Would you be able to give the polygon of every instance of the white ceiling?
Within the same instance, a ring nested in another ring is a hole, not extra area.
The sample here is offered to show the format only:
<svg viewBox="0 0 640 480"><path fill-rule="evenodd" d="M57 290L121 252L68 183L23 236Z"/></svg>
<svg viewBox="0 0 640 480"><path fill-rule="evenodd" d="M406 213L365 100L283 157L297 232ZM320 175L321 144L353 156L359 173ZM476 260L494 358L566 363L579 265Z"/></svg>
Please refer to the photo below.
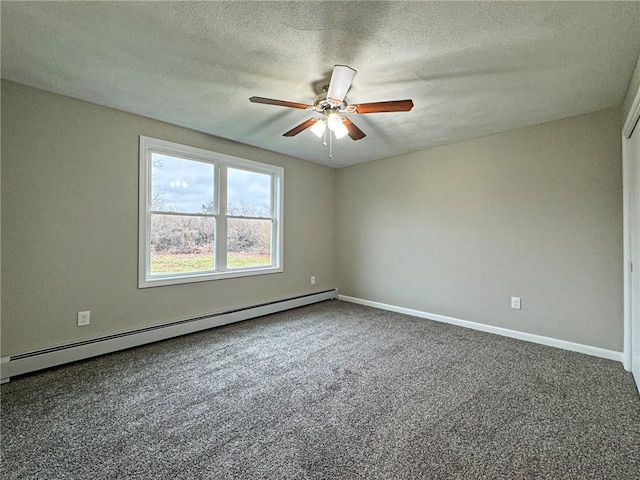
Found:
<svg viewBox="0 0 640 480"><path fill-rule="evenodd" d="M345 166L602 109L621 104L640 50L640 2L318 2L2 2L2 77L14 81L331 166ZM413 98L413 111L349 116L368 136L356 142L347 137L334 143L333 160L328 159L328 150L309 130L289 139L281 134L310 117L312 112L248 102L253 95L306 103L327 83L334 64L346 64L358 70L348 97L352 104Z"/></svg>

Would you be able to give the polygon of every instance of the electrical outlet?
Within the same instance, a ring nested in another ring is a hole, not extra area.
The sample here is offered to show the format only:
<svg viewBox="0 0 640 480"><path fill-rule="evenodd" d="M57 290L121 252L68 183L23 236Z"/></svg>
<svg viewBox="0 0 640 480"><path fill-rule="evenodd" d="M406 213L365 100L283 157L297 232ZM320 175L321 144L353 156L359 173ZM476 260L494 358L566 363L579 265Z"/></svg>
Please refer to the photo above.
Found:
<svg viewBox="0 0 640 480"><path fill-rule="evenodd" d="M511 308L520 310L521 308L521 301L520 297L511 297Z"/></svg>
<svg viewBox="0 0 640 480"><path fill-rule="evenodd" d="M90 311L82 311L77 313L77 325L78 327L91 325L90 324Z"/></svg>
<svg viewBox="0 0 640 480"><path fill-rule="evenodd" d="M311 276L311 285L315 285L316 283L316 278L315 276Z"/></svg>

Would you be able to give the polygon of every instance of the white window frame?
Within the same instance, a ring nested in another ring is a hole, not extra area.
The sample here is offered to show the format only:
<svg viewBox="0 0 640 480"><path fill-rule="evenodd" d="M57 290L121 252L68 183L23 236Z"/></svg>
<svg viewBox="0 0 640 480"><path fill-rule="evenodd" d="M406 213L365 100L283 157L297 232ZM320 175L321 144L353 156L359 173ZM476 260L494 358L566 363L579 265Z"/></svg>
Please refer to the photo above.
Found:
<svg viewBox="0 0 640 480"><path fill-rule="evenodd" d="M198 148L141 135L139 145L139 238L138 287L142 288L198 282L283 272L283 198L284 168ZM214 186L216 210L211 216L216 218L215 247L215 270L209 271L150 275L150 231L152 186L151 181L152 153L159 153L186 159L212 164L214 168ZM271 239L271 264L267 266L257 266L228 269L226 264L227 258L227 235L226 230L227 218L243 218L226 213L227 184L227 167L235 168L270 175L272 179L271 192L271 217L263 217L272 220Z"/></svg>

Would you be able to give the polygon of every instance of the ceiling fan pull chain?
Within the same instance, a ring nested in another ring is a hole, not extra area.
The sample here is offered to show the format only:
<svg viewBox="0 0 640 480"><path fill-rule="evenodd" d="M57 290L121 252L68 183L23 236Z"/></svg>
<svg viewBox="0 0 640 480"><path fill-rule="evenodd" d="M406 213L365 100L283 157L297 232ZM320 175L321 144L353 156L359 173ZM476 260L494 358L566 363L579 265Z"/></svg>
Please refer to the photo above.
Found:
<svg viewBox="0 0 640 480"><path fill-rule="evenodd" d="M332 159L332 135L330 130L329 133L329 159Z"/></svg>

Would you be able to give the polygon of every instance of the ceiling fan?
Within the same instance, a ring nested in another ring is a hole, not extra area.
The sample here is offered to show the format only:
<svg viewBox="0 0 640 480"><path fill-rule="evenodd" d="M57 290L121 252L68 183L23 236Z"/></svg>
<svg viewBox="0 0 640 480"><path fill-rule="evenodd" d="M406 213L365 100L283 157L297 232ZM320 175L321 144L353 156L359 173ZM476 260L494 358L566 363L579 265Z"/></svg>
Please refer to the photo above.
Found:
<svg viewBox="0 0 640 480"><path fill-rule="evenodd" d="M316 136L321 137L325 136L325 145L327 129L329 130L329 140L332 132L338 140L348 134L354 140L365 138L365 133L356 126L345 114L363 114L383 112L393 112L410 111L413 106L412 100L401 100L354 104L347 104L346 96L357 70L345 65L335 65L332 74L329 84L323 88L323 92L316 96L312 104L299 103L254 96L248 99L252 102L314 111L321 115L308 119L282 135L286 137L292 137L309 128Z"/></svg>

